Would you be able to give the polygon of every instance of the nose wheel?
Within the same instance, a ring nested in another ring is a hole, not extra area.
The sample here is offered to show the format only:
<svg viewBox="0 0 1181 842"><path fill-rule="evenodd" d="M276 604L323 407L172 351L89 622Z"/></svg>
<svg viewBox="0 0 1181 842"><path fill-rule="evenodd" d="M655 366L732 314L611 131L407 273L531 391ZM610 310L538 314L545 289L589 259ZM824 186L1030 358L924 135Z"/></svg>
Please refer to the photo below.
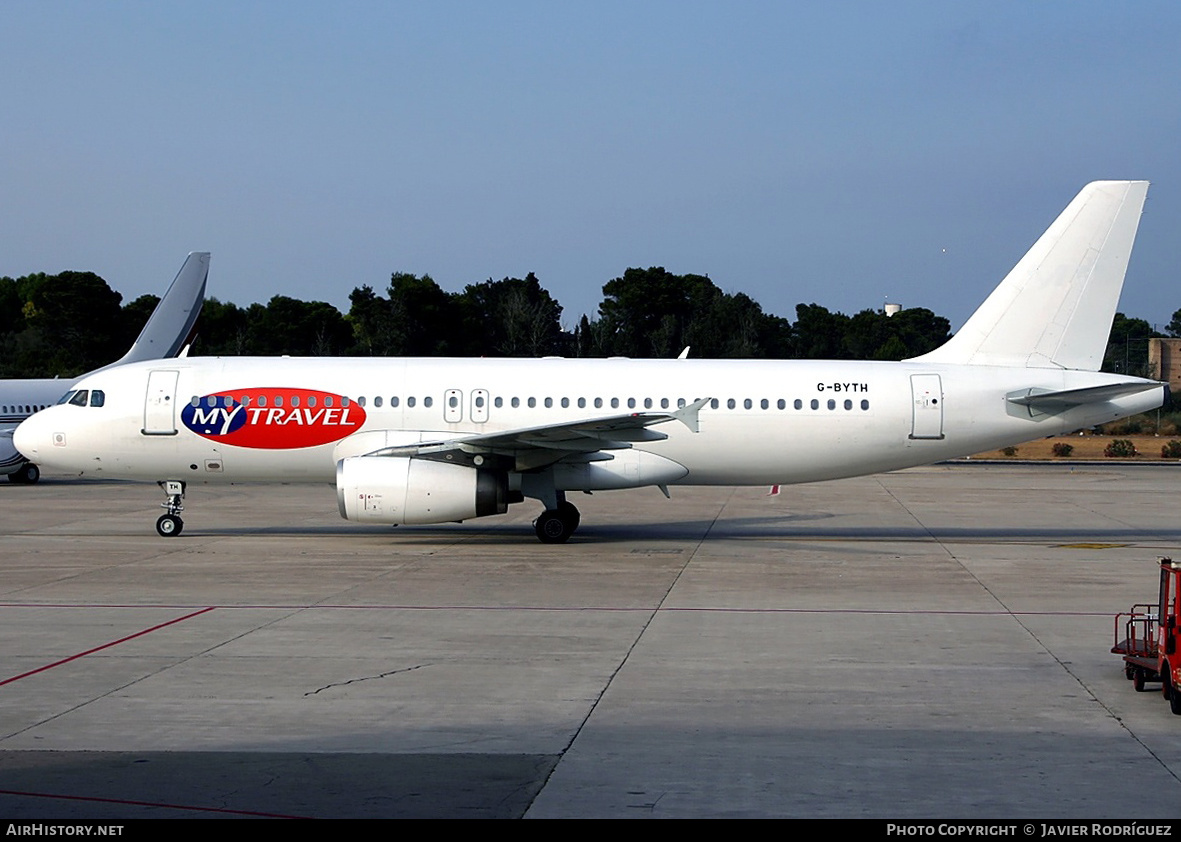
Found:
<svg viewBox="0 0 1181 842"><path fill-rule="evenodd" d="M173 515L166 514L159 517L156 523L156 530L161 537L174 537L180 535L183 529L183 521L180 517Z"/></svg>
<svg viewBox="0 0 1181 842"><path fill-rule="evenodd" d="M156 530L161 537L175 537L180 535L183 529L183 520L178 516L184 508L182 503L186 487L184 481L165 480L157 482L168 496L168 501L160 505L166 509L166 514L160 516L156 523Z"/></svg>

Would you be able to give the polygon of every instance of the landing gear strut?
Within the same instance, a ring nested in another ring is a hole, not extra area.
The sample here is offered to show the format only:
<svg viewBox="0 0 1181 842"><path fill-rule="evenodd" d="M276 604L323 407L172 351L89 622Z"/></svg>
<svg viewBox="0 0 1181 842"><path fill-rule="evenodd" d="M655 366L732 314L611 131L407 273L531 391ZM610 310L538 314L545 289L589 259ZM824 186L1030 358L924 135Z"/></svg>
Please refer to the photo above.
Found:
<svg viewBox="0 0 1181 842"><path fill-rule="evenodd" d="M183 520L178 516L184 508L182 503L186 485L183 481L166 480L157 482L169 497L167 502L161 504L167 513L159 517L156 523L156 530L161 537L175 537L180 535L183 529Z"/></svg>
<svg viewBox="0 0 1181 842"><path fill-rule="evenodd" d="M558 504L556 508L543 511L534 522L534 527L538 538L544 543L565 543L578 527L580 523L580 514L577 508L565 500L564 493L558 492Z"/></svg>

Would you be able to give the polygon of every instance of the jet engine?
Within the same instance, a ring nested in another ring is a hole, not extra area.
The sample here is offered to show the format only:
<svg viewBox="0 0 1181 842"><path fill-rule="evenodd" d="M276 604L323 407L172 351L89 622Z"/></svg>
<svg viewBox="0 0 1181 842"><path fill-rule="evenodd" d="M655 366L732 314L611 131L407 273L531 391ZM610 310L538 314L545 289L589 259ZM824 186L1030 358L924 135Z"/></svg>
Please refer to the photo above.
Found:
<svg viewBox="0 0 1181 842"><path fill-rule="evenodd" d="M340 514L346 519L359 522L401 524L428 524L458 521L507 511L508 501L507 474L502 471L481 469L459 464L404 457L360 456L343 459L337 463L337 491Z"/></svg>

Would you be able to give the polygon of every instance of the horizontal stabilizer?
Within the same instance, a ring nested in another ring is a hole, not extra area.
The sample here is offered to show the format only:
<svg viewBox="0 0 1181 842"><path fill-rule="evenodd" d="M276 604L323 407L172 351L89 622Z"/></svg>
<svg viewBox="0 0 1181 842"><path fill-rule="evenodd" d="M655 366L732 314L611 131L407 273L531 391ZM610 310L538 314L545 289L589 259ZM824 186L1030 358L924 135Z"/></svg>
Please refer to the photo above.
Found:
<svg viewBox="0 0 1181 842"><path fill-rule="evenodd" d="M1045 411L1052 411L1075 406L1106 401L1166 386L1163 382L1143 380L1136 380L1105 385L1056 391L1029 389L1007 395L1006 399L1011 403Z"/></svg>

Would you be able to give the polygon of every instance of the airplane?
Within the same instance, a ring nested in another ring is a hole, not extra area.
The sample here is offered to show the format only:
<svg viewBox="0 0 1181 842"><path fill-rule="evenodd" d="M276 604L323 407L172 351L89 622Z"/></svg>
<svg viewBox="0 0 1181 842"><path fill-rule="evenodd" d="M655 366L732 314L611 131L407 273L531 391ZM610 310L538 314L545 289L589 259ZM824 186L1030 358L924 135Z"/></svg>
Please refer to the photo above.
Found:
<svg viewBox="0 0 1181 842"><path fill-rule="evenodd" d="M16 446L49 467L90 476L157 480L167 497L155 528L162 537L179 536L187 485L254 481L335 483L339 512L349 521L386 524L437 524L498 514L529 497L545 506L532 525L542 543L564 543L581 524L567 493L657 486L667 497L671 486L796 484L891 471L1077 430L1161 406L1166 383L1099 371L1147 191L1145 181L1100 181L1085 187L952 339L930 353L900 362L657 359L191 358L120 366L79 380L63 402L27 419L16 432Z"/></svg>
<svg viewBox="0 0 1181 842"><path fill-rule="evenodd" d="M179 273L155 308L128 352L117 361L77 378L17 379L0 380L0 474L7 474L10 482L25 484L36 483L41 475L36 463L27 459L13 443L13 434L19 423L32 414L57 402L80 379L116 366L144 360L160 359L177 356L187 344L203 305L210 255L204 251L189 254Z"/></svg>

